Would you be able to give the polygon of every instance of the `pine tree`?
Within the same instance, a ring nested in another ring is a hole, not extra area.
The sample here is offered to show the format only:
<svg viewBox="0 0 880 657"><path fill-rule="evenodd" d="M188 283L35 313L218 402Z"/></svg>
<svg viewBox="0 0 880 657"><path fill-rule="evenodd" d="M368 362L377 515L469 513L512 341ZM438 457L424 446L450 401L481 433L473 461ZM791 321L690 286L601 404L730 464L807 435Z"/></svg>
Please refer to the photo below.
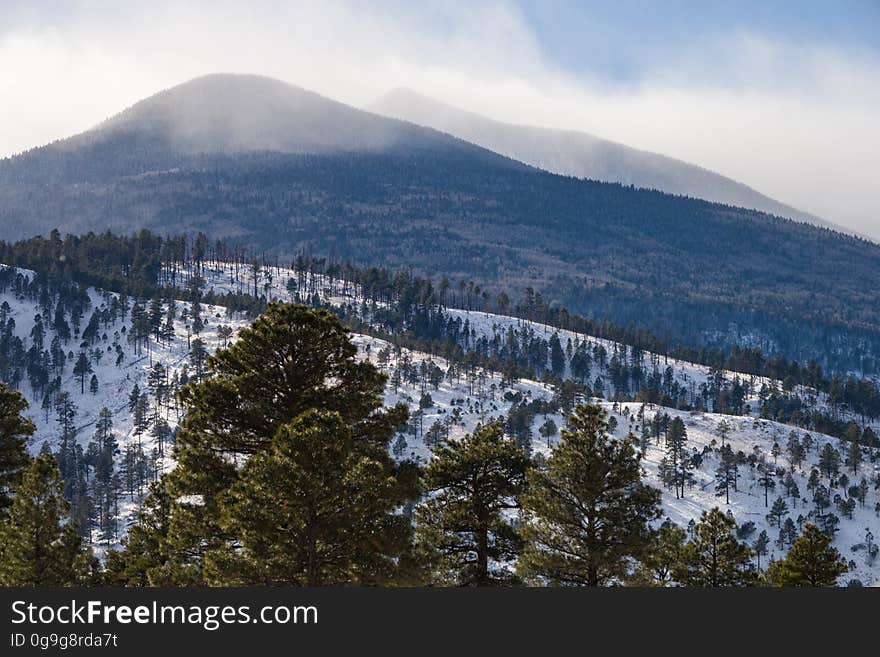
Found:
<svg viewBox="0 0 880 657"><path fill-rule="evenodd" d="M94 563L90 552L84 548L74 523L66 522L69 506L63 495L63 485L59 471L51 455L40 453L23 473L7 517L0 525L0 586L70 586L86 582Z"/></svg>
<svg viewBox="0 0 880 657"><path fill-rule="evenodd" d="M792 468L798 468L803 463L805 456L805 450L796 432L792 431L789 436L787 447L788 458Z"/></svg>
<svg viewBox="0 0 880 657"><path fill-rule="evenodd" d="M532 469L528 475L529 488L522 498L525 515L524 535L526 546L518 564L518 570L527 580L543 580L570 585L600 586L625 578L632 558L641 556L650 543L651 533L648 523L659 516L660 491L642 483L640 456L631 439L618 440L609 435L605 412L599 405L578 405L562 433L561 441L548 460L546 472Z"/></svg>
<svg viewBox="0 0 880 657"><path fill-rule="evenodd" d="M736 486L738 475L738 466L736 456L728 444L721 447L719 464L716 469L715 476L716 482L715 491L717 496L725 495L726 504L729 504L729 494L730 488Z"/></svg>
<svg viewBox="0 0 880 657"><path fill-rule="evenodd" d="M687 437L686 427L680 417L676 416L669 424L666 440L666 447L668 470L668 475L674 484L677 498L683 498L685 485L693 479L690 471L693 467L693 463L686 453Z"/></svg>
<svg viewBox="0 0 880 657"><path fill-rule="evenodd" d="M699 587L734 587L751 585L755 580L755 572L751 562L752 550L746 545L739 542L734 535L736 524L732 516L724 514L716 507L701 514L700 521L696 524L693 537L685 548L681 571L678 575L680 581L688 586Z"/></svg>
<svg viewBox="0 0 880 657"><path fill-rule="evenodd" d="M197 338L191 342L191 348L189 356L189 360L195 372L194 378L197 379L201 378L203 374L205 360L207 357L207 351L205 347L205 343L199 338Z"/></svg>
<svg viewBox="0 0 880 657"><path fill-rule="evenodd" d="M762 530L755 542L753 546L753 549L757 557L757 568L760 572L761 564L761 557L767 554L770 542L770 539L766 531L767 530Z"/></svg>
<svg viewBox="0 0 880 657"><path fill-rule="evenodd" d="M35 424L22 416L21 412L28 408L28 403L18 391L10 389L5 383L0 383L0 521L5 517L11 503L11 491L18 482L29 461L27 446L28 438L36 431Z"/></svg>
<svg viewBox="0 0 880 657"><path fill-rule="evenodd" d="M128 586L135 587L183 585L183 578L170 576L166 569L168 558L164 545L169 529L171 498L164 480L151 484L150 491L137 513L137 520L129 530L122 542L123 549L119 551L108 551L105 559L108 584L115 586Z"/></svg>
<svg viewBox="0 0 880 657"><path fill-rule="evenodd" d="M639 586L666 586L676 583L675 576L682 560L687 534L685 530L667 519L660 527L654 536L650 546L641 557L635 573L630 583Z"/></svg>
<svg viewBox="0 0 880 657"><path fill-rule="evenodd" d="M772 506L767 518L771 525L780 528L782 527L782 520L789 512L788 505L782 497L778 497Z"/></svg>
<svg viewBox="0 0 880 657"><path fill-rule="evenodd" d="M837 475L839 471L840 457L838 452L830 443L826 443L820 453L819 460L819 467L821 472L827 476L832 481Z"/></svg>
<svg viewBox="0 0 880 657"><path fill-rule="evenodd" d="M441 445L434 451L432 459L424 475L424 487L429 497L417 510L417 538L433 567L432 581L445 584L484 586L497 584L511 579L507 569L490 566L490 562L497 564L512 560L519 554L523 542L504 513L519 508L517 497L524 491L528 458L515 442L503 438L503 428L500 421L489 425L479 427L461 440Z"/></svg>
<svg viewBox="0 0 880 657"><path fill-rule="evenodd" d="M81 394L84 394L85 380L86 375L92 372L92 367L87 354L83 351L81 351L74 366L73 373L79 378L81 385Z"/></svg>
<svg viewBox="0 0 880 657"><path fill-rule="evenodd" d="M794 541L785 558L771 563L766 574L766 581L773 586L790 587L828 587L835 586L839 577L848 571L848 566L836 549L831 546L831 537L821 532L817 526L808 522L804 527L803 534Z"/></svg>
<svg viewBox="0 0 880 657"><path fill-rule="evenodd" d="M221 508L223 529L236 537L240 551L213 550L205 558L205 570L208 583L226 585L290 585L313 586L389 583L394 577L397 559L407 551L412 528L407 517L395 512L400 502L399 483L389 468L386 446L374 443L369 450L359 443L354 427L346 424L337 412L308 411L280 428L269 448L249 458L228 493Z"/></svg>
<svg viewBox="0 0 880 657"><path fill-rule="evenodd" d="M858 473L859 467L862 463L863 457L861 446L857 440L852 440L847 447L845 465L852 469L854 475Z"/></svg>
<svg viewBox="0 0 880 657"><path fill-rule="evenodd" d="M222 498L239 477L239 468L250 458L273 448L273 441L282 428L310 409L337 413L365 454L376 461L378 445L386 452L381 463L388 477L398 482L399 505L414 496L417 486L410 463L396 464L386 453L395 429L406 422L406 407L382 408L385 378L370 362L359 362L347 329L329 312L300 305L271 302L262 316L240 332L239 339L227 349L218 351L205 362L211 376L189 384L179 394L188 411L178 432L175 450L178 465L169 477L173 498L167 543L170 567L187 581L199 581L203 557L207 551L219 555L231 552L239 538L234 535L235 524L220 525ZM246 504L243 497L250 488L239 489L239 506ZM187 501L189 495L200 496L200 505ZM272 463L264 463L268 472Z"/></svg>
<svg viewBox="0 0 880 657"><path fill-rule="evenodd" d="M128 408L130 413L134 412L141 395L141 393L138 385L135 383L129 395L128 402Z"/></svg>
<svg viewBox="0 0 880 657"><path fill-rule="evenodd" d="M770 490L774 490L776 485L776 481L770 468L764 464L759 466L759 474L758 483L764 488L765 507L769 506L768 498Z"/></svg>
<svg viewBox="0 0 880 657"><path fill-rule="evenodd" d="M116 517L116 503L119 492L118 487L118 479L115 472L115 457L118 451L118 446L113 431L112 412L106 407L101 409L95 428L95 432L89 448L90 459L94 468L94 479L93 484L95 503L98 518L97 523L99 531L100 540L108 546L116 537L117 532Z"/></svg>

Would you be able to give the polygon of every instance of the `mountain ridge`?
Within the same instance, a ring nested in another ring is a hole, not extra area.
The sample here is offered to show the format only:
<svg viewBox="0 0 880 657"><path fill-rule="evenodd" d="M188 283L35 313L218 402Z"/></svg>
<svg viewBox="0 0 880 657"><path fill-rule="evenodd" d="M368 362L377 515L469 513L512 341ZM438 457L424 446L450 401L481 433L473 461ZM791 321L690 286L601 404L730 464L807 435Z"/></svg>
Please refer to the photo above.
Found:
<svg viewBox="0 0 880 657"><path fill-rule="evenodd" d="M405 87L397 87L366 107L378 113L433 128L552 173L639 187L726 204L802 221L848 233L853 231L773 199L740 182L706 168L658 153L634 148L583 131L550 128L498 121L423 95Z"/></svg>

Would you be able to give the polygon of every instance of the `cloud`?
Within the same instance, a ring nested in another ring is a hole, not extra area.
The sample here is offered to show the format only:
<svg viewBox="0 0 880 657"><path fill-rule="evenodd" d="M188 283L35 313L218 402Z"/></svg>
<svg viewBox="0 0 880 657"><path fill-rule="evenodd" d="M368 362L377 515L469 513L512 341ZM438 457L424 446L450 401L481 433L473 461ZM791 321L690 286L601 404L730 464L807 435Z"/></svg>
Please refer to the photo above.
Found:
<svg viewBox="0 0 880 657"><path fill-rule="evenodd" d="M880 140L880 65L876 52L788 42L749 32L703 36L673 51L658 52L637 78L621 82L586 63L576 74L562 69L552 58L552 50L513 4L418 3L276 2L187 4L159 0L146 4L69 1L49 12L21 11L0 32L0 124L11 128L0 131L0 156L82 131L145 96L198 75L218 71L263 73L357 105L365 105L392 87L403 86L503 120L585 130L601 136L687 160L740 180L775 198L863 232L880 236L879 195L875 181Z"/></svg>

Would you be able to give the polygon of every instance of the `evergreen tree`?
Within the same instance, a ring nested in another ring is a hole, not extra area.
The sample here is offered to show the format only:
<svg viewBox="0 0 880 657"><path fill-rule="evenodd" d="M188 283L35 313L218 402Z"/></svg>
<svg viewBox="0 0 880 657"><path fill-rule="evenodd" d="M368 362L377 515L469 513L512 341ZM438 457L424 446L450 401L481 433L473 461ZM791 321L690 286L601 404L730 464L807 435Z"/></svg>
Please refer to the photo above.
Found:
<svg viewBox="0 0 880 657"><path fill-rule="evenodd" d="M221 523L224 530L236 537L239 551L213 550L206 556L205 570L208 583L223 585L292 585L311 586L389 583L394 578L397 559L407 551L412 533L408 517L395 512L400 502L400 485L389 466L386 444L374 443L369 447L359 443L355 427L347 424L337 412L307 411L280 428L269 447L248 459L221 505Z"/></svg>
<svg viewBox="0 0 880 657"><path fill-rule="evenodd" d="M651 545L639 559L639 563L631 583L638 586L666 586L676 583L675 576L682 560L687 534L685 530L667 519L660 527L654 536Z"/></svg>
<svg viewBox="0 0 880 657"><path fill-rule="evenodd" d="M685 585L697 587L734 587L751 585L755 579L755 572L750 560L752 551L748 546L739 542L734 535L736 524L732 516L724 514L717 508L702 512L700 520L695 527L693 537L685 548L681 571L678 576Z"/></svg>
<svg viewBox="0 0 880 657"><path fill-rule="evenodd" d="M137 513L137 519L123 540L121 551L108 551L105 560L108 584L115 586L127 586L136 587L181 585L183 580L178 577L170 576L166 568L168 558L164 548L169 526L171 498L164 480L151 484L150 491Z"/></svg>
<svg viewBox="0 0 880 657"><path fill-rule="evenodd" d="M720 453L720 459L715 474L716 483L715 490L717 496L724 495L726 504L729 504L729 494L730 488L736 486L738 475L738 468L737 459L729 444L722 446Z"/></svg>
<svg viewBox="0 0 880 657"><path fill-rule="evenodd" d="M35 425L20 414L28 407L28 403L18 391L10 389L5 383L0 383L0 521L4 517L11 503L11 491L16 485L29 461L27 446L28 439L36 430Z"/></svg>
<svg viewBox="0 0 880 657"><path fill-rule="evenodd" d="M782 497L778 497L772 506L767 518L771 526L782 527L782 520L789 512L788 505Z"/></svg>
<svg viewBox="0 0 880 657"><path fill-rule="evenodd" d="M801 536L794 541L785 558L771 563L766 574L766 581L774 586L789 587L826 587L835 586L839 577L848 571L848 566L836 549L831 546L831 537L825 534L814 524L807 523Z"/></svg>
<svg viewBox="0 0 880 657"><path fill-rule="evenodd" d="M753 546L753 549L757 557L757 567L759 572L761 567L761 557L767 554L769 549L770 539L766 531L767 530L762 530L755 542Z"/></svg>
<svg viewBox="0 0 880 657"><path fill-rule="evenodd" d="M500 421L489 425L479 427L461 440L444 444L435 449L432 459L424 474L424 488L430 497L417 509L417 535L419 544L427 554L434 571L432 579L440 583L482 586L501 583L510 579L510 573L502 566L493 568L489 563L502 564L515 558L521 550L522 540L504 513L519 507L517 497L524 491L528 461L527 456L514 442L503 438L503 428Z"/></svg>
<svg viewBox="0 0 880 657"><path fill-rule="evenodd" d="M207 357L207 351L205 347L205 343L199 338L197 338L191 342L191 348L189 356L189 360L195 372L194 378L197 379L201 378L203 374L205 361Z"/></svg>
<svg viewBox="0 0 880 657"><path fill-rule="evenodd" d="M852 469L854 475L858 473L859 467L862 463L863 457L861 446L858 440L852 440L847 446L845 464L848 467Z"/></svg>
<svg viewBox="0 0 880 657"><path fill-rule="evenodd" d="M83 351L81 351L74 366L73 374L79 378L81 385L81 394L84 394L85 379L86 375L92 372L92 367L87 354Z"/></svg>
<svg viewBox="0 0 880 657"><path fill-rule="evenodd" d="M651 533L648 523L659 516L660 491L642 483L640 457L631 437L620 441L609 435L605 412L599 405L578 405L562 433L561 441L548 459L546 471L529 470L529 488L522 498L526 517L523 532L526 544L517 568L525 578L571 585L599 586L625 578L632 558L641 556L650 543Z"/></svg>
<svg viewBox="0 0 880 657"><path fill-rule="evenodd" d="M87 582L91 571L95 566L91 553L83 547L75 525L66 521L70 507L63 495L63 485L59 471L51 455L39 454L22 475L6 520L0 522L0 586L70 586Z"/></svg>
<svg viewBox="0 0 880 657"><path fill-rule="evenodd" d="M759 474L758 483L764 488L765 507L769 506L768 498L770 490L774 490L776 486L776 481L770 468L764 464L759 466Z"/></svg>
<svg viewBox="0 0 880 657"><path fill-rule="evenodd" d="M831 480L836 477L839 471L840 460L840 456L838 452L830 443L826 443L820 453L819 460L819 465L820 471L824 474Z"/></svg>
<svg viewBox="0 0 880 657"><path fill-rule="evenodd" d="M348 332L333 314L301 305L271 302L263 315L254 321L227 350L220 350L205 361L210 377L188 384L179 395L187 411L178 433L175 448L177 466L169 478L173 498L166 547L171 570L186 581L200 581L204 553L229 554L241 538L234 534L238 525L227 515L225 526L220 525L222 498L239 477L239 469L249 458L272 449L285 461L278 468L294 467L296 454L286 455L278 439L280 429L311 409L337 414L355 442L373 461L381 463L388 476L398 481L399 504L416 495L416 482L410 463L397 464L387 455L378 461L377 445L386 450L394 431L407 420L406 407L382 408L385 378L371 363L358 361ZM252 488L237 488L237 509L247 504L244 497ZM274 466L264 460L256 462L264 466L258 473L269 471ZM201 496L197 505L184 496Z"/></svg>
<svg viewBox="0 0 880 657"><path fill-rule="evenodd" d="M674 484L677 498L683 498L685 485L693 480L690 471L693 467L693 461L687 456L686 447L688 438L686 428L680 417L677 416L670 421L666 438L666 449L668 468L668 475Z"/></svg>

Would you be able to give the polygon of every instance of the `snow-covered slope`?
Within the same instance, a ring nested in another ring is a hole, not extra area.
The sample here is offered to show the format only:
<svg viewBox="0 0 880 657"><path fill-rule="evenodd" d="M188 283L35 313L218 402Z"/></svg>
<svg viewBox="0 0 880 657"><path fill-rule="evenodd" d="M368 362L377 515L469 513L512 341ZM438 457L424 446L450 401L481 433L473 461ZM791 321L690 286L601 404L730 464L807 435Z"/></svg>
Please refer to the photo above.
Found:
<svg viewBox="0 0 880 657"><path fill-rule="evenodd" d="M754 528L744 539L752 542L765 529L772 540L767 557L782 555L788 543L776 541L780 531L767 515L777 497L784 498L795 526L814 517L816 490L821 486L828 490L829 506L822 513L834 512L840 518L834 544L852 564L846 580L855 578L868 585L880 585L880 562L871 558L866 533L879 535L880 493L877 489L880 476L868 450L857 471L843 467L845 443L814 432L802 463L791 464L784 451L793 431L802 443L806 432L790 426L753 417L684 411L647 404L613 402L596 398L616 421L615 434L622 437L631 432L640 439L648 481L663 490L664 515L682 526L713 506L731 510L740 526L752 521ZM172 400L157 401L151 374L159 363L170 388L195 372L190 348L197 336L210 352L225 342L221 325L235 331L247 325L247 319L218 306L202 306L204 329L194 335L191 304L175 302L174 334L157 341L153 335L140 349L128 339L133 329L131 313L120 312L118 295L89 289L79 331L63 344L67 357L59 392L66 392L77 407L77 441L85 447L94 432L94 424L102 407L110 408L120 451L137 442L149 453L156 440L150 431L138 432L127 400L134 385L147 394L151 409L174 429L181 417ZM386 403L404 402L410 406L411 420L391 442L394 456L427 462L436 441L457 439L483 422L499 418L505 421L509 433L534 454L547 455L559 439L559 434L541 429L551 420L559 428L565 427L565 407L581 398L566 399L548 383L523 379L509 383L498 372L457 367L442 358L398 347L374 336L353 335L362 358L369 359L388 375ZM694 480L680 499L662 483L659 470L665 451L664 438L651 435L656 416L682 417L687 429L689 453L701 456L701 465L693 470ZM48 348L58 334L40 301L25 294L21 282L33 280L32 272L19 271L19 283L0 291L0 306L5 332L18 338L25 352L33 345L37 314L44 327L43 343ZM307 278L304 286L287 286L298 273L278 268L263 268L256 278L258 292L267 298L289 299L313 293L338 305L355 305L357 290L322 277ZM19 387L32 404L28 412L38 426L31 448L37 452L44 443L57 449L60 431L52 404L44 405L45 391L35 388L27 375L21 377ZM202 270L206 292L245 292L254 289L253 270L211 263ZM730 503L715 494L715 474L723 425L728 427L724 441L743 455L736 492L730 491ZM468 321L474 335L495 335L510 329L554 333L550 327L498 315L451 310ZM810 484L811 472L818 467L820 450L827 444L841 454L841 470L850 482L819 476L818 487ZM669 360L676 380L695 389L707 379L707 367ZM83 387L72 371L71 356L82 350L92 353L92 369L99 383L96 393L89 389L90 372ZM122 529L137 506L137 497L123 493L119 511ZM83 346L83 331L96 311L100 319L95 343ZM589 340L613 353L620 345L590 337L559 332L561 340ZM865 479L865 500L848 509L849 488ZM758 477L762 467L771 472L775 487L766 498ZM167 451L158 466L160 470L174 467ZM797 496L786 492L786 479L797 485ZM163 317L167 317L168 305L161 306ZM100 359L94 357L96 348L102 351ZM774 442L782 451L774 456ZM651 354L641 354L650 363Z"/></svg>

